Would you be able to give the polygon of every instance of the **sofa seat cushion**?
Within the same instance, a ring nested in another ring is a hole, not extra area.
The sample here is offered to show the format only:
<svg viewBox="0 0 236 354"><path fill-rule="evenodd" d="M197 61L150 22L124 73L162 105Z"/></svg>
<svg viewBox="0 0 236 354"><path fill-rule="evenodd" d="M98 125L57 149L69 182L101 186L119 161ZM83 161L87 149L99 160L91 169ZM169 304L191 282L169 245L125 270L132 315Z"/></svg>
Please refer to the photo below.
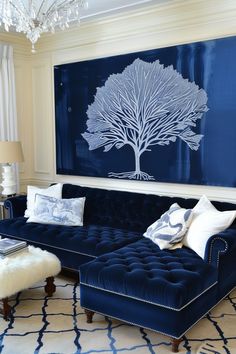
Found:
<svg viewBox="0 0 236 354"><path fill-rule="evenodd" d="M161 250L150 239L142 239L134 243L116 251L99 257L95 260L81 266L80 271L80 275L81 283L85 285L132 298L147 302L179 311L212 287L217 284L217 269L213 266L205 262L195 253L191 250L187 248L172 250Z"/></svg>
<svg viewBox="0 0 236 354"><path fill-rule="evenodd" d="M12 237L41 245L48 245L65 250L69 250L77 253L96 257L103 254L120 248L132 242L136 241L142 237L140 233L98 225L92 225L80 227L81 226L70 226L54 225L35 223L26 223L27 219L23 217L20 217L1 221L0 226L0 235Z"/></svg>

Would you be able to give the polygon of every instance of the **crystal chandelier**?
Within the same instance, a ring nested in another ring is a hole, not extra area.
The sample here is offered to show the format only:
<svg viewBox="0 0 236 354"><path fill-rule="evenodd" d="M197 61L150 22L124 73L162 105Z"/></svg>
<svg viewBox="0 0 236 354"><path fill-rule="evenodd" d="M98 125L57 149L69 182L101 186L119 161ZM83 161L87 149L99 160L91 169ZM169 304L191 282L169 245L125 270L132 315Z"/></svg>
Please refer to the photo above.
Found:
<svg viewBox="0 0 236 354"><path fill-rule="evenodd" d="M27 38L32 42L32 52L35 52L34 45L37 41L42 33L46 32L50 32L54 33L56 28L64 29L69 27L69 22L79 21L81 8L87 7L87 0L0 0L0 26L3 25L8 32L10 27L14 27L16 31L25 33Z"/></svg>

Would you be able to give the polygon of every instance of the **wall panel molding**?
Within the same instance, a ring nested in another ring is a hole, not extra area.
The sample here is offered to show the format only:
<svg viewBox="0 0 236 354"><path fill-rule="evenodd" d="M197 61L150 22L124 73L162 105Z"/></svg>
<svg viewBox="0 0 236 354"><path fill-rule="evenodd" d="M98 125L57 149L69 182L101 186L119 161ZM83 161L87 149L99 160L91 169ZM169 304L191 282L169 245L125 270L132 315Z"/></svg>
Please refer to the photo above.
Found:
<svg viewBox="0 0 236 354"><path fill-rule="evenodd" d="M43 58L38 58L32 62L32 87L33 127L33 146L34 155L33 174L40 178L39 175L44 175L50 178L52 171L52 160L53 143L51 137L51 133L52 129L51 125L52 119L50 107L51 103L52 90L51 83L51 65L50 60Z"/></svg>
<svg viewBox="0 0 236 354"><path fill-rule="evenodd" d="M23 150L24 156L24 162L19 165L20 174L20 178L27 178L31 174L32 164L32 148L33 144L32 135L32 107L31 84L31 62L24 60L20 55L16 54L14 59L15 65L16 92L17 114L18 128L18 132L19 138L22 143Z"/></svg>

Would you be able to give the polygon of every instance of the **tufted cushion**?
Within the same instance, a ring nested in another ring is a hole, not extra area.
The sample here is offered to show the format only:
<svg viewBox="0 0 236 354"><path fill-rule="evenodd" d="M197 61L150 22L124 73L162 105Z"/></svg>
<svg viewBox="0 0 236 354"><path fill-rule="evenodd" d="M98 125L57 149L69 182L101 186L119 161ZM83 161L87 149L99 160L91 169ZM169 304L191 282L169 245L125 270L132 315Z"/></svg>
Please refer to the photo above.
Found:
<svg viewBox="0 0 236 354"><path fill-rule="evenodd" d="M110 252L124 246L141 238L141 234L135 232L96 225L90 225L86 227L80 227L31 223L26 223L27 218L20 217L12 219L6 219L1 221L1 234L4 235L18 238L34 242L40 246L40 244L45 245L45 244L50 245L56 248L61 248L65 250L71 250L80 254L95 256L97 256L107 252Z"/></svg>
<svg viewBox="0 0 236 354"><path fill-rule="evenodd" d="M80 269L81 283L116 293L174 309L179 310L212 286L216 284L217 280L217 269L213 266L206 263L197 255L189 249L185 248L173 251L167 250L160 250L153 242L148 239L143 239L132 244L113 252L99 257L95 260L87 264L82 265Z"/></svg>
<svg viewBox="0 0 236 354"><path fill-rule="evenodd" d="M189 199L166 197L165 196L161 197L156 195L136 193L120 191L116 191L77 186L70 184L64 184L62 191L62 198L69 198L86 197L86 200L84 212L84 224L96 224L120 228L123 229L137 231L143 233L146 231L147 227L153 223L175 202L176 202L182 207L189 209L193 208L198 200L193 199Z"/></svg>
<svg viewBox="0 0 236 354"><path fill-rule="evenodd" d="M84 214L84 223L88 225L89 224L102 225L141 232L144 233L148 227L150 225L156 221L175 202L179 204L182 208L191 209L196 205L197 201L196 199L188 199L173 197L161 196L149 194L144 194L131 192L117 191L85 187L69 184L64 184L62 191L62 198L69 198L86 197L86 200ZM212 202L218 210L235 210L235 204L217 202Z"/></svg>

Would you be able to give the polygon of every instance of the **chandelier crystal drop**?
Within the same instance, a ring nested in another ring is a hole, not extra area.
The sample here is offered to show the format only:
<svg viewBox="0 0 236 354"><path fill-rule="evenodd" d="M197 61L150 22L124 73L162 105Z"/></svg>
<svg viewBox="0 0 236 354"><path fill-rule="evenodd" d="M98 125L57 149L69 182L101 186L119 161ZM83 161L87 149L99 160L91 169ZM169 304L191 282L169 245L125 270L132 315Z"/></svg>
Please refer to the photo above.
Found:
<svg viewBox="0 0 236 354"><path fill-rule="evenodd" d="M87 8L87 0L0 0L0 26L3 26L7 32L11 27L15 28L16 32L21 32L25 33L27 38L32 42L32 52L35 52L34 45L43 32L50 32L54 33L56 28L64 29L69 27L69 23L77 21L78 23L80 20L80 14L81 8Z"/></svg>

